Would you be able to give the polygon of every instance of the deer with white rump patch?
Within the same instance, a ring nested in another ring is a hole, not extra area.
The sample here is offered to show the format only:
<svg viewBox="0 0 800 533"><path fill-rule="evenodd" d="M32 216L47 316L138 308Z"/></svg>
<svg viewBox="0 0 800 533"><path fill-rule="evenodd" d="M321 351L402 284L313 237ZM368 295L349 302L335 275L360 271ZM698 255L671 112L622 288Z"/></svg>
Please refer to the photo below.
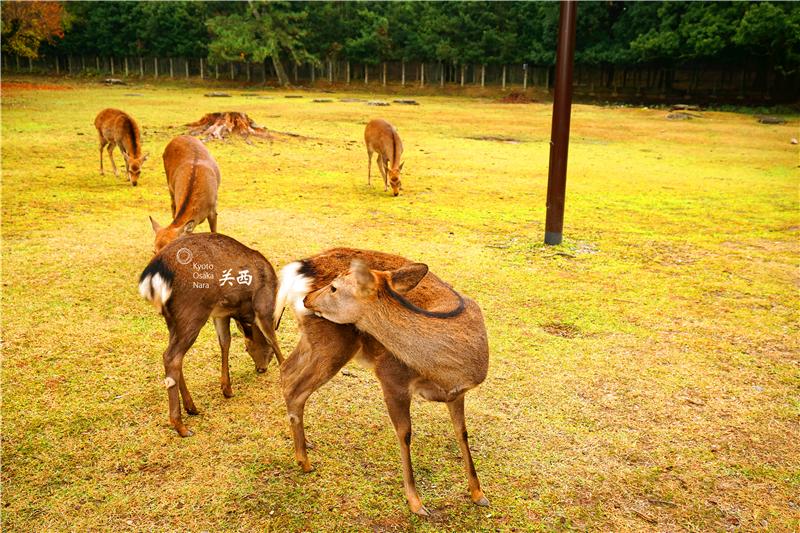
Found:
<svg viewBox="0 0 800 533"><path fill-rule="evenodd" d="M107 146L108 154L116 177L118 173L113 157L113 150L115 146L119 146L124 158L126 169L126 175L133 187L137 185L143 163L147 160L148 154L142 155L142 148L140 131L137 122L125 112L117 109L108 108L101 111L96 117L94 123L99 135L100 151L100 173L104 175L103 160L103 148Z"/></svg>
<svg viewBox="0 0 800 533"><path fill-rule="evenodd" d="M353 357L373 368L382 388L386 404L400 444L405 494L411 510L419 515L428 515L415 486L410 453L411 435L410 402L414 392L427 400L446 403L462 454L472 501L483 507L489 503L481 489L469 449L464 414L464 394L484 381L488 368L488 341L481 310L474 301L456 292L428 270L426 265L409 261L399 256L364 250L338 248L288 265L282 270L275 315L276 324L284 307L291 305L299 322L301 337L297 346L281 367L281 381L294 441L296 459L305 472L312 470L307 454L303 417L305 404L310 395L330 379Z"/></svg>
<svg viewBox="0 0 800 533"><path fill-rule="evenodd" d="M170 195L173 220L168 226L162 227L150 216L150 221L155 234L154 253L158 251L176 238L192 232L195 227L207 219L212 233L216 232L217 224L217 203L218 189L221 179L220 172L216 162L203 143L191 136L183 135L174 138L166 147L163 156L164 165Z"/></svg>
<svg viewBox="0 0 800 533"><path fill-rule="evenodd" d="M188 414L193 415L198 413L187 387L182 370L183 357L193 344L209 317L213 318L222 354L222 392L227 397L231 396L228 356L231 338L229 327L231 317L240 323L246 339L246 347L254 361L259 372L265 371L273 353L280 364L283 360L273 325L277 280L273 267L264 256L229 237L214 233L185 236L168 245L157 254L140 275L139 292L157 308L164 317L169 331L169 344L163 355L170 421L175 430L184 438L192 435L182 421L179 395Z"/></svg>
<svg viewBox="0 0 800 533"><path fill-rule="evenodd" d="M378 166L384 181L384 192L388 191L388 186L391 185L393 195L397 197L402 187L399 175L405 163L399 163L403 153L403 145L399 135L394 127L383 119L374 119L367 124L364 135L368 156L368 184L371 185L371 169L373 152L377 152Z"/></svg>

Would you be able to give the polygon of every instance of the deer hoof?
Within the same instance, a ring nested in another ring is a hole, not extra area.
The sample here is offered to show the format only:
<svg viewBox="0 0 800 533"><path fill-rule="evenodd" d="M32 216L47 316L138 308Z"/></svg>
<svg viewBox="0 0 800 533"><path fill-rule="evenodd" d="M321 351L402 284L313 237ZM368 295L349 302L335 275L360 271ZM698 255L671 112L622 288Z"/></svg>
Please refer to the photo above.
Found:
<svg viewBox="0 0 800 533"><path fill-rule="evenodd" d="M419 505L421 506L416 510L412 510L416 515L421 516L427 517L431 514L429 510L423 505Z"/></svg>
<svg viewBox="0 0 800 533"><path fill-rule="evenodd" d="M306 473L310 473L314 471L315 469L310 463L307 459L306 461L298 461L298 463L305 474Z"/></svg>
<svg viewBox="0 0 800 533"><path fill-rule="evenodd" d="M483 507L488 507L490 504L489 500L484 496L481 497L481 498L473 502L475 505Z"/></svg>
<svg viewBox="0 0 800 533"><path fill-rule="evenodd" d="M193 435L193 432L189 430L184 426L180 426L182 427L177 427L176 430L180 436L184 438L189 437Z"/></svg>
<svg viewBox="0 0 800 533"><path fill-rule="evenodd" d="M229 387L223 387L222 389L222 393L225 398L229 398L233 397L233 393L231 388Z"/></svg>
<svg viewBox="0 0 800 533"><path fill-rule="evenodd" d="M192 408L187 407L186 410L187 414L192 416L199 415L199 410L194 406L190 407Z"/></svg>

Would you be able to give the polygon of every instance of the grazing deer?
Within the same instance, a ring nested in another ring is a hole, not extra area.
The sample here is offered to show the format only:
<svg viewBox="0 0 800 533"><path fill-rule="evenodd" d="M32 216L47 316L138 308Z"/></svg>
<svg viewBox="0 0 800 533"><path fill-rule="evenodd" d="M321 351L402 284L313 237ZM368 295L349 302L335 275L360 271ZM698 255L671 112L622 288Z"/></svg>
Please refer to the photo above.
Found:
<svg viewBox="0 0 800 533"><path fill-rule="evenodd" d="M94 123L99 135L100 151L100 174L104 175L103 160L103 148L108 145L108 154L115 176L119 175L113 157L113 150L115 146L119 146L124 158L126 166L126 175L133 187L137 185L143 163L147 160L149 154L142 155L142 149L140 132L137 122L122 110L109 108L101 111L96 117Z"/></svg>
<svg viewBox="0 0 800 533"><path fill-rule="evenodd" d="M379 119L373 119L367 124L364 135L368 156L368 184L371 185L371 168L373 151L378 153L378 165L384 181L384 192L388 191L388 184L392 187L393 196L397 196L402 188L400 174L404 163L399 163L403 153L403 144L395 128L385 120Z"/></svg>
<svg viewBox="0 0 800 533"><path fill-rule="evenodd" d="M283 360L273 325L277 279L273 267L264 256L229 237L213 233L186 236L168 245L159 252L142 272L139 282L139 293L157 308L164 317L169 331L169 344L163 356L166 377L164 382L168 393L170 423L183 438L192 435L182 422L179 393L188 414L193 415L198 413L187 387L182 370L183 357L193 344L209 317L213 318L222 354L222 392L227 397L231 396L228 356L230 341L229 323L231 318L239 322L246 338L246 346L259 371L265 371L273 352L280 364Z"/></svg>
<svg viewBox="0 0 800 533"><path fill-rule="evenodd" d="M310 395L330 379L354 356L373 368L382 388L386 404L400 444L405 494L412 513L428 515L415 486L410 453L411 435L410 400L415 392L429 401L446 402L462 455L473 503L483 506L490 504L481 489L469 449L464 416L464 394L484 381L488 367L488 341L481 310L474 301L457 293L427 269L427 265L411 262L399 256L370 251L338 248L285 266L282 271L275 312L276 325L285 306L291 306L298 319L301 335L298 345L281 367L281 382L293 435L296 459L305 472L311 471L303 423L304 406Z"/></svg>
<svg viewBox="0 0 800 533"><path fill-rule="evenodd" d="M171 205L173 220L167 227L162 227L150 216L150 221L156 235L154 247L155 253L179 236L189 233L207 218L212 233L216 232L217 222L217 194L221 178L219 169L215 161L203 143L191 136L183 135L174 138L167 146L162 156L171 198Z"/></svg>

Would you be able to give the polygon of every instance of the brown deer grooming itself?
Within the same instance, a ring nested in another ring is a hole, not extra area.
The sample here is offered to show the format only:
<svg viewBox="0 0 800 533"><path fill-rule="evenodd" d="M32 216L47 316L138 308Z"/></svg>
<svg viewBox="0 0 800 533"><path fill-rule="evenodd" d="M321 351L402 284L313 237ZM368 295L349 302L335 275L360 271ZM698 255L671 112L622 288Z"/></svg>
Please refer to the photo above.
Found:
<svg viewBox="0 0 800 533"><path fill-rule="evenodd" d="M246 341L247 348L256 365L257 370L265 370L273 352L280 364L283 360L272 323L274 314L277 279L274 269L263 255L224 235L207 233L187 236L168 245L156 255L140 275L139 293L156 306L164 317L169 331L169 344L163 356L166 377L164 382L168 392L170 421L175 430L183 437L191 436L190 432L182 422L179 394L189 415L198 413L187 387L182 370L183 357L192 345L209 317L213 318L222 353L222 390L226 397L231 396L228 357L230 342L229 324L231 317L241 323L244 334L253 333Z"/></svg>
<svg viewBox="0 0 800 533"><path fill-rule="evenodd" d="M397 196L402 188L400 174L404 163L399 163L403 153L403 144L395 128L385 120L379 119L373 119L367 124L364 135L368 156L368 184L371 185L371 168L373 151L378 153L378 165L384 181L384 191L389 190L387 186L391 184L393 195ZM387 185L387 173L388 175L388 185Z"/></svg>
<svg viewBox="0 0 800 533"><path fill-rule="evenodd" d="M151 216L150 221L156 235L154 249L156 253L170 242L180 236L189 233L207 218L212 233L216 232L217 222L217 195L221 178L219 169L215 161L202 142L190 136L184 135L174 138L167 146L162 156L171 198L173 222L163 229Z"/></svg>
<svg viewBox="0 0 800 533"><path fill-rule="evenodd" d="M135 120L123 111L116 109L108 108L101 111L96 117L94 123L99 135L100 151L100 173L104 175L103 160L103 149L107 144L109 158L116 177L118 173L113 157L113 150L115 146L119 146L125 160L127 177L133 186L137 185L143 163L147 160L148 154L142 155L141 151L142 147L139 127Z"/></svg>
<svg viewBox="0 0 800 533"><path fill-rule="evenodd" d="M282 270L275 315L276 324L285 305L292 306L299 323L301 336L297 347L281 367L281 381L293 435L296 459L305 472L312 470L307 454L303 418L305 404L310 395L330 379L354 356L373 368L382 388L386 404L400 444L405 494L413 513L428 515L415 486L410 453L411 435L410 402L414 392L428 400L446 402L462 454L472 500L476 505L488 505L475 471L468 444L464 415L464 394L484 380L488 367L488 349L487 336L481 311L474 301L457 293L428 270L427 265L411 262L401 257L372 251L338 248L288 265Z"/></svg>

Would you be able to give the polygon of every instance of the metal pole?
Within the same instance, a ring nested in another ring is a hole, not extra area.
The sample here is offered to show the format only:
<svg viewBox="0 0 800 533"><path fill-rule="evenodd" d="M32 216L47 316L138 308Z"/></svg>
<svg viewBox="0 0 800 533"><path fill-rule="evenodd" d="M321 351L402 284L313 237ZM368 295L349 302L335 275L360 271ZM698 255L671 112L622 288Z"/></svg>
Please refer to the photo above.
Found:
<svg viewBox="0 0 800 533"><path fill-rule="evenodd" d="M547 196L545 231L545 244L556 245L562 243L562 237L569 136L572 95L573 64L575 45L575 26L577 2L562 0L560 4L560 23L556 65L556 80L554 90L554 95Z"/></svg>

